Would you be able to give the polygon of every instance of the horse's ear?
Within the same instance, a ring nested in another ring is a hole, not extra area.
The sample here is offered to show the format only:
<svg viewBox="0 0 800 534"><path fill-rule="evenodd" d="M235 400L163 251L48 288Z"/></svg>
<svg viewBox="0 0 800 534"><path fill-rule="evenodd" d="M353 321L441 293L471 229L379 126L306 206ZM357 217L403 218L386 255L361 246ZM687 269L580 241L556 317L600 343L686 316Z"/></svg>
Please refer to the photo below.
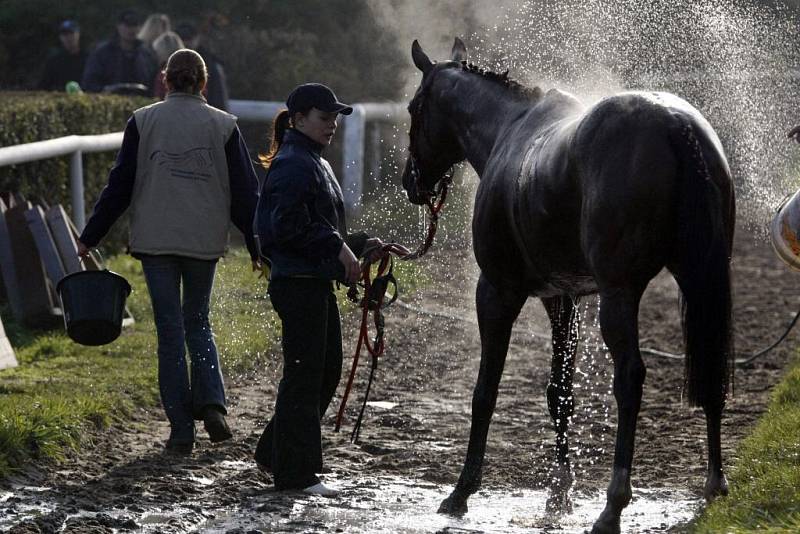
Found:
<svg viewBox="0 0 800 534"><path fill-rule="evenodd" d="M459 37L455 37L454 45L453 45L451 53L451 60L458 62L463 62L467 60L467 50L465 45Z"/></svg>
<svg viewBox="0 0 800 534"><path fill-rule="evenodd" d="M417 40L415 39L412 45L412 56L415 66L421 71L425 74L433 67L433 63L425 53L422 49Z"/></svg>

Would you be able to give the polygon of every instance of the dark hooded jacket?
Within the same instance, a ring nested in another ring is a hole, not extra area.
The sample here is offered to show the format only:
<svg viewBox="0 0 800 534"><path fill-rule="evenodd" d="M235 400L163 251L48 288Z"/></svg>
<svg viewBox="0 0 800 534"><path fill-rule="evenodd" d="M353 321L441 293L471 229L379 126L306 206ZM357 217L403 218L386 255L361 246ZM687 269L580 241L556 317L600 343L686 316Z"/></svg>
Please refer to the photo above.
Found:
<svg viewBox="0 0 800 534"><path fill-rule="evenodd" d="M120 45L119 38L116 37L108 41L101 43L88 57L82 79L81 86L85 91L94 92L101 92L106 86L121 83L139 83L145 85L152 95L152 83L157 70L157 65L154 57L141 41L137 41L135 48L131 51L123 50Z"/></svg>
<svg viewBox="0 0 800 534"><path fill-rule="evenodd" d="M271 262L271 278L310 277L341 281L344 277L344 269L337 256L345 241L356 256L361 256L368 236L363 232L347 234L342 191L330 165L321 155L323 146L296 130L289 129L263 183L254 221L254 232L258 238L261 254Z"/></svg>

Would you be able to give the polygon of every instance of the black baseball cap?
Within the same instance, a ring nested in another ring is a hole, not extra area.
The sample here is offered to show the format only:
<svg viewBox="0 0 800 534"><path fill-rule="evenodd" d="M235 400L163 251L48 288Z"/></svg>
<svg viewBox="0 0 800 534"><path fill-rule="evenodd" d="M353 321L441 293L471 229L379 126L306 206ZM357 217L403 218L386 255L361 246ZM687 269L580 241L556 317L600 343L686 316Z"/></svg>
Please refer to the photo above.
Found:
<svg viewBox="0 0 800 534"><path fill-rule="evenodd" d="M118 23L127 25L128 26L140 26L142 23L142 17L140 13L134 9L126 9L121 11L118 17Z"/></svg>
<svg viewBox="0 0 800 534"><path fill-rule="evenodd" d="M76 21L68 19L61 22L58 28L59 33L73 33L79 31L79 25Z"/></svg>
<svg viewBox="0 0 800 534"><path fill-rule="evenodd" d="M312 108L316 108L325 112L336 112L345 115L350 115L353 110L352 106L339 102L333 91L328 87L322 84L316 83L307 83L298 86L290 93L286 101L286 105L291 113L296 112L306 112Z"/></svg>

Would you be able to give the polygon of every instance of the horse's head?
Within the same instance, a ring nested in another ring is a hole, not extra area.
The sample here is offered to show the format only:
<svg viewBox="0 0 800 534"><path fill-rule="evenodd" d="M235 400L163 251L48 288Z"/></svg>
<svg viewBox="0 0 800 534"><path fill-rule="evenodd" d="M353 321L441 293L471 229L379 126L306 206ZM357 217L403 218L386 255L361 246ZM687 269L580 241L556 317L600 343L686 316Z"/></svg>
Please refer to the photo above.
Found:
<svg viewBox="0 0 800 534"><path fill-rule="evenodd" d="M409 152L403 175L403 186L411 202L415 204L426 204L432 196L436 185L454 164L464 160L465 155L446 112L443 108L443 97L452 85L448 83L436 83L442 77L438 75L442 70L455 67L460 67L467 54L465 44L456 37L450 61L436 63L430 60L416 40L412 44L412 57L415 65L423 74L422 81L408 107L411 118Z"/></svg>

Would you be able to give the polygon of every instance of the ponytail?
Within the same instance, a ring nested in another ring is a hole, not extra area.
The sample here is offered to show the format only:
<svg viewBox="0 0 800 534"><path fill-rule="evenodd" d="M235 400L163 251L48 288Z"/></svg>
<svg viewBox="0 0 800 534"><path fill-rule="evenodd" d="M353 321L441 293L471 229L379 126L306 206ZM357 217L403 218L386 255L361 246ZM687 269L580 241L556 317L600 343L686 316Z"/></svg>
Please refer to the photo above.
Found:
<svg viewBox="0 0 800 534"><path fill-rule="evenodd" d="M289 111L283 108L276 116L273 122L272 137L269 151L265 154L259 154L258 158L264 168L269 169L279 150L283 142L286 130L290 127L291 119Z"/></svg>

